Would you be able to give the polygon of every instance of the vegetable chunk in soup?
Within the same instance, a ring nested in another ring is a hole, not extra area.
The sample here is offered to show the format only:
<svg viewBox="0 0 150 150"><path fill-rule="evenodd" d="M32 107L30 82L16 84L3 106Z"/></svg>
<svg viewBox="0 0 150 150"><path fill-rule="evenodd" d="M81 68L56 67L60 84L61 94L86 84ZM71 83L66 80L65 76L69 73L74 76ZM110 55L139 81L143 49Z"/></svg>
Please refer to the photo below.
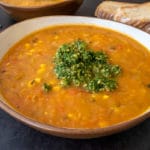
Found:
<svg viewBox="0 0 150 150"><path fill-rule="evenodd" d="M108 29L87 25L61 25L47 28L31 34L13 46L0 62L0 90L2 95L13 108L20 113L32 119L42 123L59 127L78 128L101 128L116 124L134 118L150 108L150 55L149 51L137 42L127 36Z"/></svg>

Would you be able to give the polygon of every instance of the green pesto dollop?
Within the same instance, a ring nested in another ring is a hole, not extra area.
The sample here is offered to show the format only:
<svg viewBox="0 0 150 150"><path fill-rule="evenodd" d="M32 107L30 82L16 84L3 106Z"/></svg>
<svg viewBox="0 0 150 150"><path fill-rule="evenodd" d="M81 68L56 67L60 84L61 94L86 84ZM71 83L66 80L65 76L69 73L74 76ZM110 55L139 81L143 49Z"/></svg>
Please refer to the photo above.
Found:
<svg viewBox="0 0 150 150"><path fill-rule="evenodd" d="M121 69L119 65L115 65L110 63L108 57L106 53L102 51L98 51L96 52L92 50L89 48L87 43L83 41L79 40L78 40L71 43L64 44L60 47L56 53L54 61L55 66L54 70L58 79L60 79L60 82L62 86L71 86L82 87L88 91L92 92L107 91L111 91L115 90L118 86L117 80L116 80L121 71Z"/></svg>

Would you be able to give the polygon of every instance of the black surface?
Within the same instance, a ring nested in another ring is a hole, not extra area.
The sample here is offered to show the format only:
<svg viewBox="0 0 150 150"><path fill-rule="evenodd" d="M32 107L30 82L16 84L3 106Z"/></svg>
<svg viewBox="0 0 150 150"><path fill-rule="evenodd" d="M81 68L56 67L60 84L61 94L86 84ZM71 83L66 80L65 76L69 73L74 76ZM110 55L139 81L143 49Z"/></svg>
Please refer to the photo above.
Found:
<svg viewBox="0 0 150 150"><path fill-rule="evenodd" d="M22 124L11 117L1 110L0 111L0 150L150 150L150 119L147 119L146 121L139 125L127 131L112 136L95 139L87 140L74 140L61 138L43 134ZM79 15L91 16L94 14L94 10L96 6L99 2L99 0L85 0L85 2L83 5L76 14ZM14 23L14 21L0 9L0 24L4 25L3 26L3 29ZM141 0L137 0L138 3Z"/></svg>

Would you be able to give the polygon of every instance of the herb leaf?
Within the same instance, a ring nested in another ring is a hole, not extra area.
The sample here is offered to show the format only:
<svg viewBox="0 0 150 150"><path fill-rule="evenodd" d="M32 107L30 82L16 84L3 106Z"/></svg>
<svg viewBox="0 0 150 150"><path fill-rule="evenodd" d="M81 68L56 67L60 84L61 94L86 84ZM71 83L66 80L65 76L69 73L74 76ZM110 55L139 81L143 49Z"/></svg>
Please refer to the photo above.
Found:
<svg viewBox="0 0 150 150"><path fill-rule="evenodd" d="M55 71L57 78L61 80L61 84L64 86L74 85L75 86L80 86L91 92L107 91L111 91L117 88L118 85L116 81L116 77L120 74L121 70L121 68L117 65L110 64L108 60L108 56L103 51L93 52L95 51L89 49L87 43L84 42L84 41L78 40L71 43L65 44L64 44L59 48L55 56L55 61L54 59L55 67Z"/></svg>
<svg viewBox="0 0 150 150"><path fill-rule="evenodd" d="M48 92L52 89L52 86L50 84L44 83L42 87L43 91Z"/></svg>

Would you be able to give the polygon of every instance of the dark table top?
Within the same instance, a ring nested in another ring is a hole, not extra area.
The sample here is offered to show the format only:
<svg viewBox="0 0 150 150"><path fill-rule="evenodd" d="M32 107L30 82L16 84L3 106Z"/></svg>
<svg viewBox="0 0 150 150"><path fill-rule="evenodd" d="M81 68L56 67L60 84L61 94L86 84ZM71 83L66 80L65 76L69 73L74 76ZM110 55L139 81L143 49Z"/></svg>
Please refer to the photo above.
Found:
<svg viewBox="0 0 150 150"><path fill-rule="evenodd" d="M0 111L0 150L150 150L150 119L148 119L139 125L131 129L121 133L107 137L100 138L87 140L75 140L56 137L44 134L37 131L28 127L17 121L1 110ZM76 15L93 16L95 7L101 1L99 0L85 0L85 1L81 8L77 11ZM10 18L7 14L0 9L0 24L4 25L3 26L3 29L16 22L14 20ZM140 0L135 0L136 2L140 2ZM132 1L134 0L129 0Z"/></svg>

